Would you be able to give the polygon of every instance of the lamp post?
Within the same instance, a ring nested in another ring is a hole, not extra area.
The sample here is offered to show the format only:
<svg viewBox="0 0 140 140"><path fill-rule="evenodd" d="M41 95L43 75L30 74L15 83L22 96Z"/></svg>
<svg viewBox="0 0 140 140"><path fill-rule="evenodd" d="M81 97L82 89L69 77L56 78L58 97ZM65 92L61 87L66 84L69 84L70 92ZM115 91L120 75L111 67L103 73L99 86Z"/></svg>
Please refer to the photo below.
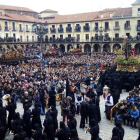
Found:
<svg viewBox="0 0 140 140"><path fill-rule="evenodd" d="M43 23L42 20L41 16L39 14L39 23L34 23L33 26L33 30L35 31L35 35L36 34L40 37L41 49L41 55L40 53L42 65L42 71L44 68L43 55L43 48L42 44L43 36L48 33L48 23L47 22Z"/></svg>
<svg viewBox="0 0 140 140"><path fill-rule="evenodd" d="M103 37L103 31L106 36L106 30L103 30L103 29L102 25L99 30L96 30L96 34L98 35L98 38L101 44L100 55L101 58L102 53L103 49L102 51L102 45L103 39L104 35ZM98 34L99 31L99 36Z"/></svg>

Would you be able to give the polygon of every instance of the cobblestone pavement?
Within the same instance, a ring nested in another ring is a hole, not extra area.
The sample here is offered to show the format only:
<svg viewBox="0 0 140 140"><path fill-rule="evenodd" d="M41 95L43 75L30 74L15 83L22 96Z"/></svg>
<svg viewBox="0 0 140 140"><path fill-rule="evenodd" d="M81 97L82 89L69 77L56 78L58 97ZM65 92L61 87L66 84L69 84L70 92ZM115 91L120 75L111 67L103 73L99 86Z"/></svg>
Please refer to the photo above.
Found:
<svg viewBox="0 0 140 140"><path fill-rule="evenodd" d="M103 140L110 140L112 134L112 130L114 126L113 122L111 126L110 121L106 120L104 112L105 108L104 104L104 100L102 96L101 98L100 104L101 116L102 120L101 121L99 124L100 128L100 136L102 139ZM138 137L138 131L137 129L133 130L129 128L131 127L125 126L123 126L125 130L125 133L124 140L136 140ZM83 140L90 140L91 137L89 133L85 133L85 131L84 130L79 128L80 120L80 116L76 115L77 123L78 124L77 127L78 132L79 136L80 139ZM20 112L21 116L23 113L23 107L21 103L19 102L17 102L17 110L15 111ZM60 105L57 105L58 113L58 121L60 122L62 119L61 114ZM122 92L120 100L121 99L125 99L128 94L129 93L123 93ZM6 136L6 140L12 140L13 136L13 134L12 136L11 134ZM42 123L43 121L45 117L46 116L41 116L41 117Z"/></svg>

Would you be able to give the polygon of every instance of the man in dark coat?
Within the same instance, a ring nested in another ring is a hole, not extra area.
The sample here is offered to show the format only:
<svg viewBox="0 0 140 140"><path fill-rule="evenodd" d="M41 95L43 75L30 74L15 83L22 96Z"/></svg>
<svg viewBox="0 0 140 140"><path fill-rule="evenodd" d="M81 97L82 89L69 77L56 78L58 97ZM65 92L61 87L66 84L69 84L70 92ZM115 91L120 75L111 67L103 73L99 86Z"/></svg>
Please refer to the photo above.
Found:
<svg viewBox="0 0 140 140"><path fill-rule="evenodd" d="M43 126L45 127L44 131L47 135L47 139L52 140L54 140L54 136L53 125L53 119L50 115L48 111L46 114L46 117L44 121Z"/></svg>
<svg viewBox="0 0 140 140"><path fill-rule="evenodd" d="M24 107L24 111L23 118L24 128L23 126L24 132L25 130L28 137L29 138L31 138L32 133L31 130L32 128L30 119L31 117L31 111L29 109L28 105L25 105Z"/></svg>
<svg viewBox="0 0 140 140"><path fill-rule="evenodd" d="M71 132L72 129L76 129L77 125L77 121L76 120L72 114L70 114L69 117L68 126Z"/></svg>
<svg viewBox="0 0 140 140"><path fill-rule="evenodd" d="M51 90L49 92L49 107L52 106L56 107L56 99L55 94L56 96L55 88L53 87L51 87Z"/></svg>
<svg viewBox="0 0 140 140"><path fill-rule="evenodd" d="M0 120L1 124L5 129L5 133L7 131L6 122L7 113L6 112L6 107L3 107L2 102L1 100L0 102L0 113L1 111L0 116Z"/></svg>
<svg viewBox="0 0 140 140"><path fill-rule="evenodd" d="M56 132L56 129L58 129L58 123L57 119L58 111L54 106L51 106L48 112L49 112L51 117L52 117L53 121L53 125L54 133Z"/></svg>
<svg viewBox="0 0 140 140"><path fill-rule="evenodd" d="M60 129L55 133L55 137L59 139L57 140L69 140L70 135L70 131L68 127L65 126L64 122L61 121L60 124Z"/></svg>
<svg viewBox="0 0 140 140"><path fill-rule="evenodd" d="M129 90L133 90L134 86L136 85L136 81L134 77L132 76L131 75L128 79L128 81L130 85L130 86Z"/></svg>
<svg viewBox="0 0 140 140"><path fill-rule="evenodd" d="M115 86L112 91L113 102L115 106L118 102L120 97L120 96L119 92Z"/></svg>
<svg viewBox="0 0 140 140"><path fill-rule="evenodd" d="M99 96L103 94L103 89L100 82L99 84L98 82L97 86L96 91Z"/></svg>
<svg viewBox="0 0 140 140"><path fill-rule="evenodd" d="M94 105L91 99L89 102L88 108L89 120L89 126L91 126L91 120L94 119L97 121L97 108L95 104Z"/></svg>
<svg viewBox="0 0 140 140"><path fill-rule="evenodd" d="M34 125L37 124L39 124L40 128L42 128L40 115L41 111L40 107L38 107L38 104L35 104L35 108L33 109L32 110L32 117L33 115L32 122L32 127L34 130Z"/></svg>

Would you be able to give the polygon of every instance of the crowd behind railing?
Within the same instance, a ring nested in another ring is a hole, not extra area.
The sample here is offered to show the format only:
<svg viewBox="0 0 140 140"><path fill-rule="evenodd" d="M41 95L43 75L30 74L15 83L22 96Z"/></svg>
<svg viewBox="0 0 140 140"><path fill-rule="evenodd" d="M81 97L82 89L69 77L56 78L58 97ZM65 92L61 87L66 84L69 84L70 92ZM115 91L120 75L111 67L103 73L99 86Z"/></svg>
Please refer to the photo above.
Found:
<svg viewBox="0 0 140 140"><path fill-rule="evenodd" d="M91 42L107 42L105 41L110 42L123 42L124 38L125 39L130 42L136 41L140 41L140 35L136 35L135 37L130 36L126 38L127 37L121 36L123 37L118 37L112 38L106 35L104 36L99 36L95 35L94 38L92 35L91 39L81 39L77 37L64 37L66 38L60 37L51 37L49 38L47 37L42 40L45 42L88 42L86 41ZM1 38L0 36L0 42L20 42L22 41L18 38L13 37L9 37L5 38L7 37ZM40 38L37 38L37 42L40 42L41 41ZM63 30L60 31L63 32ZM27 42L29 42L28 40Z"/></svg>

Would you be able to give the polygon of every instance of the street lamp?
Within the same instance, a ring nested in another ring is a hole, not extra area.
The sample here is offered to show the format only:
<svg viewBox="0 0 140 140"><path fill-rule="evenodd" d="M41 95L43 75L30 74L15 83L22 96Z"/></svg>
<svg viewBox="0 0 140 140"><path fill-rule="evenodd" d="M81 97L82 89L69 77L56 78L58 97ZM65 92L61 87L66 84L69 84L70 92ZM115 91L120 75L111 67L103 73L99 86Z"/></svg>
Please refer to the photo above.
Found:
<svg viewBox="0 0 140 140"><path fill-rule="evenodd" d="M39 21L39 23L34 23L33 26L33 30L35 31L35 35L36 34L40 37L41 47L41 55L40 53L42 64L42 71L44 68L43 55L43 48L42 44L43 36L48 33L48 23L47 22L43 23L42 24L42 19L40 15L38 19Z"/></svg>
<svg viewBox="0 0 140 140"><path fill-rule="evenodd" d="M103 29L102 25L99 30L96 30L96 34L98 35L98 38L101 44L100 57L102 53L102 45L104 35L105 35L106 35L106 30L103 30ZM104 34L103 36L103 31L104 33ZM98 34L99 32L99 36Z"/></svg>

